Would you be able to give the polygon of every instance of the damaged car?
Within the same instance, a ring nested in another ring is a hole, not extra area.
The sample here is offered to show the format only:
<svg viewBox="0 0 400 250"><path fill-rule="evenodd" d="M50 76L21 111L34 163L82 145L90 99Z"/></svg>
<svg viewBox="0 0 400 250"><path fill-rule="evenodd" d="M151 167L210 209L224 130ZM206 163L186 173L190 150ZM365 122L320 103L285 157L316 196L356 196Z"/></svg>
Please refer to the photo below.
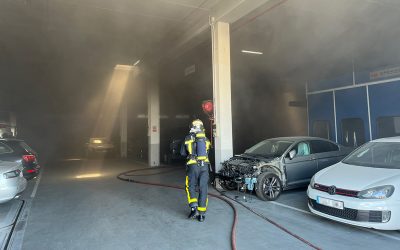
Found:
<svg viewBox="0 0 400 250"><path fill-rule="evenodd" d="M320 170L332 165L340 161L352 151L352 148L345 147L329 140L313 137L283 137L268 139L263 141L246 150L243 154L235 156L224 162L221 170L218 174L219 182L224 189L229 190L255 191L256 195L262 200L271 201L276 200L284 190L307 186L310 182L312 176Z"/></svg>

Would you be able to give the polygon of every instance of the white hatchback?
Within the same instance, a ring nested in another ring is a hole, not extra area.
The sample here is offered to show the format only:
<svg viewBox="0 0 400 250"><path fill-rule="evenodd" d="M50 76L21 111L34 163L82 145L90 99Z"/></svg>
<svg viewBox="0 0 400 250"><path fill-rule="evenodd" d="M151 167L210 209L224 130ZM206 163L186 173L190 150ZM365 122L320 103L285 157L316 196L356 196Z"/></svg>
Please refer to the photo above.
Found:
<svg viewBox="0 0 400 250"><path fill-rule="evenodd" d="M0 203L4 203L15 198L19 194L24 191L27 185L27 180L23 176L23 172L22 174L23 167L21 163L15 162L0 161Z"/></svg>
<svg viewBox="0 0 400 250"><path fill-rule="evenodd" d="M393 137L375 140L367 143L351 153L350 155L340 162L322 170L315 174L311 181L307 191L308 197L308 205L311 212L320 216L337 221L353 225L384 230L400 230L400 137Z"/></svg>

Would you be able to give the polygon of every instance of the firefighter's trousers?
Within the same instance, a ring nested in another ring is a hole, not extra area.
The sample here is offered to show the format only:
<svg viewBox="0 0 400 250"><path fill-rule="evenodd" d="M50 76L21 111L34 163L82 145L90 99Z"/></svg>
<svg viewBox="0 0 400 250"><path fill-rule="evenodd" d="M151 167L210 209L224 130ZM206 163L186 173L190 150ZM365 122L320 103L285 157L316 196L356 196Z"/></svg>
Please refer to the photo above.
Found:
<svg viewBox="0 0 400 250"><path fill-rule="evenodd" d="M206 212L208 203L208 192L209 170L209 163L204 163L202 164L195 164L187 165L186 185L186 192L189 205L192 209L196 207L200 214L204 214ZM196 187L198 187L199 192L198 199L196 192Z"/></svg>

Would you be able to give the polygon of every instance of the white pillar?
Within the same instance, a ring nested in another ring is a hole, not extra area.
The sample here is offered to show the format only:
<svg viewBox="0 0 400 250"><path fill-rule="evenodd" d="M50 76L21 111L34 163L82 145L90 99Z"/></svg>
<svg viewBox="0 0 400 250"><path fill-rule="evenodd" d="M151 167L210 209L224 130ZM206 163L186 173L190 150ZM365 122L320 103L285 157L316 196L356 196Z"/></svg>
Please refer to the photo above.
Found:
<svg viewBox="0 0 400 250"><path fill-rule="evenodd" d="M125 93L122 98L123 98L121 103L120 114L120 154L121 158L127 158L127 148L128 124L127 114L128 110L127 103L127 97L126 93Z"/></svg>
<svg viewBox="0 0 400 250"><path fill-rule="evenodd" d="M215 167L216 171L220 171L222 162L232 157L233 153L232 130L231 92L231 77L230 54L230 40L229 23L217 22L212 24L212 41L213 87L214 116L215 118Z"/></svg>
<svg viewBox="0 0 400 250"><path fill-rule="evenodd" d="M147 96L148 94L148 163L151 167L160 165L160 121L159 90L159 84L156 78L152 77L148 86L148 91Z"/></svg>

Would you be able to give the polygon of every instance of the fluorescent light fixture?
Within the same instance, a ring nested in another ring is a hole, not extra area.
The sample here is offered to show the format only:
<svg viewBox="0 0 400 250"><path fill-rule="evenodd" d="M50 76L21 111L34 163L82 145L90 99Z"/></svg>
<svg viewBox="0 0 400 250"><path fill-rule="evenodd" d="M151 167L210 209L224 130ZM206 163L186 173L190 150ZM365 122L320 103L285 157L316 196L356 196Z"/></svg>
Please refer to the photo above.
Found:
<svg viewBox="0 0 400 250"><path fill-rule="evenodd" d="M136 116L138 117L136 118L142 119L146 119L149 117L145 114L140 114Z"/></svg>
<svg viewBox="0 0 400 250"><path fill-rule="evenodd" d="M140 59L136 61L133 65L133 66L137 66L140 62L141 60Z"/></svg>
<svg viewBox="0 0 400 250"><path fill-rule="evenodd" d="M191 117L189 115L183 114L179 114L174 117L177 119L188 119Z"/></svg>
<svg viewBox="0 0 400 250"><path fill-rule="evenodd" d="M133 70L133 66L129 65L124 65L118 64L113 68L116 70L126 70L128 71Z"/></svg>
<svg viewBox="0 0 400 250"><path fill-rule="evenodd" d="M74 178L80 179L85 178L95 178L103 176L99 173L91 173L93 174L89 174L79 175Z"/></svg>
<svg viewBox="0 0 400 250"><path fill-rule="evenodd" d="M253 54L262 55L263 53L264 52L255 51L243 50L240 52L244 53Z"/></svg>
<svg viewBox="0 0 400 250"><path fill-rule="evenodd" d="M83 159L77 158L67 158L69 159L64 159L64 161L80 161Z"/></svg>

